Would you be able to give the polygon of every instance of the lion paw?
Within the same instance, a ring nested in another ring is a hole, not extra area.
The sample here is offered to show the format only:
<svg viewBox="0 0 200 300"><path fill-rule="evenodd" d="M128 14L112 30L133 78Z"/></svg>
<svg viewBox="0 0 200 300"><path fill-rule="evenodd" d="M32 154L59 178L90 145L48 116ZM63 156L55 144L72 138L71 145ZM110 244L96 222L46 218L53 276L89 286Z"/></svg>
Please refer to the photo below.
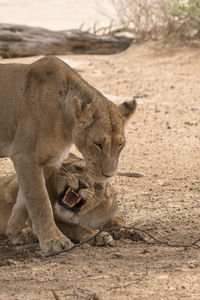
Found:
<svg viewBox="0 0 200 300"><path fill-rule="evenodd" d="M73 174L72 175L68 175L67 178L67 182L69 186L75 190L77 190L79 186L78 178Z"/></svg>
<svg viewBox="0 0 200 300"><path fill-rule="evenodd" d="M87 201L91 200L94 196L94 191L89 189L80 189L79 193L83 199Z"/></svg>
<svg viewBox="0 0 200 300"><path fill-rule="evenodd" d="M33 242L37 242L38 240L36 236L34 234L30 228L26 228L24 229L18 233L14 234L8 234L9 239L11 240L12 244L16 245L20 245Z"/></svg>
<svg viewBox="0 0 200 300"><path fill-rule="evenodd" d="M63 235L61 236L63 237L59 236L53 239L48 240L41 242L40 243L41 250L45 253L52 253L59 252L63 250L67 250L71 248L74 244L72 243L70 239Z"/></svg>
<svg viewBox="0 0 200 300"><path fill-rule="evenodd" d="M111 235L109 233L105 232L102 232L96 236L93 241L93 245L96 246L100 246L98 247L104 246L111 245L113 241L113 239Z"/></svg>
<svg viewBox="0 0 200 300"><path fill-rule="evenodd" d="M118 228L120 229L115 229L112 233L112 235L113 239L117 240L122 239L129 239L133 241L144 241L144 237L138 232L133 229L123 228Z"/></svg>

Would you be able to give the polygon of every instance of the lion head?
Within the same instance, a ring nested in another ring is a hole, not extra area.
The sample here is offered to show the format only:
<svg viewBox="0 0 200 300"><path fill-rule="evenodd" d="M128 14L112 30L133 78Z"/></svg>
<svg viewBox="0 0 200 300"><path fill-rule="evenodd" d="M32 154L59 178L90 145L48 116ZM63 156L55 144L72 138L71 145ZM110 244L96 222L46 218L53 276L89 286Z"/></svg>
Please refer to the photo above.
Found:
<svg viewBox="0 0 200 300"><path fill-rule="evenodd" d="M124 126L126 122L133 114L136 108L136 101L124 102L118 106L105 98L100 94L98 99L93 100L88 103L84 103L77 97L74 98L74 103L75 125L72 132L74 143L85 159L90 177L96 182L100 182L111 177L115 174L117 168L119 156L126 142L125 137Z"/></svg>

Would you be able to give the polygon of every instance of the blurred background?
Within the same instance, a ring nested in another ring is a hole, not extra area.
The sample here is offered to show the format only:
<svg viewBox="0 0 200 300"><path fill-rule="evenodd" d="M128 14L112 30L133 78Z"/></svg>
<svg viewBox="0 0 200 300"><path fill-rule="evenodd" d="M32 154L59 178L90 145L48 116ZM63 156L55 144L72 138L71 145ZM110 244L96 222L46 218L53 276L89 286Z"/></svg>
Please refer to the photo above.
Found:
<svg viewBox="0 0 200 300"><path fill-rule="evenodd" d="M99 27L109 25L110 21L106 15L107 13L111 14L115 12L112 4L110 0L103 0L99 1L95 0L29 0L0 0L0 23L6 23L17 24L42 27L53 30L74 29L78 29L82 24L86 31L90 26L93 26L95 22Z"/></svg>

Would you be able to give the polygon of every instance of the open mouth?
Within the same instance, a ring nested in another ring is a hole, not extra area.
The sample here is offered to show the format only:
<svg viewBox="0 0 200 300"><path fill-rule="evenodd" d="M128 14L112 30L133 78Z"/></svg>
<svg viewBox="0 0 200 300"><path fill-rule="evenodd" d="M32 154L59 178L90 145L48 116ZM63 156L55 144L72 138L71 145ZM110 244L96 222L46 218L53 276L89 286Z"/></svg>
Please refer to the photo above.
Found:
<svg viewBox="0 0 200 300"><path fill-rule="evenodd" d="M81 198L81 196L75 192L72 188L69 187L65 193L65 196L63 198L63 203L67 205L71 208L73 207L80 202Z"/></svg>
<svg viewBox="0 0 200 300"><path fill-rule="evenodd" d="M73 212L77 212L80 210L81 206L85 204L86 202L85 200L81 198L80 194L76 193L71 187L67 186L66 186L63 192L59 195L58 202L61 205L67 209Z"/></svg>

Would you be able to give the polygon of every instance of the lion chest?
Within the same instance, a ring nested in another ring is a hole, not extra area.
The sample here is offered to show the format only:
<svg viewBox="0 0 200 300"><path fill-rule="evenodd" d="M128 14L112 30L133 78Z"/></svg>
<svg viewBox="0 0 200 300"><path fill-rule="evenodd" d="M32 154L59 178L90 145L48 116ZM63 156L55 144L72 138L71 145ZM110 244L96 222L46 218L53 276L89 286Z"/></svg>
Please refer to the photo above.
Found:
<svg viewBox="0 0 200 300"><path fill-rule="evenodd" d="M68 156L70 150L72 146L72 142L67 144L63 142L58 140L58 141L51 142L51 141L48 142L40 148L39 155L39 162L40 166L54 166L59 167L62 163Z"/></svg>
<svg viewBox="0 0 200 300"><path fill-rule="evenodd" d="M69 145L62 151L64 152L59 153L58 156L55 161L57 167L61 166L62 162L66 159L67 159L69 152L72 146L73 145Z"/></svg>

